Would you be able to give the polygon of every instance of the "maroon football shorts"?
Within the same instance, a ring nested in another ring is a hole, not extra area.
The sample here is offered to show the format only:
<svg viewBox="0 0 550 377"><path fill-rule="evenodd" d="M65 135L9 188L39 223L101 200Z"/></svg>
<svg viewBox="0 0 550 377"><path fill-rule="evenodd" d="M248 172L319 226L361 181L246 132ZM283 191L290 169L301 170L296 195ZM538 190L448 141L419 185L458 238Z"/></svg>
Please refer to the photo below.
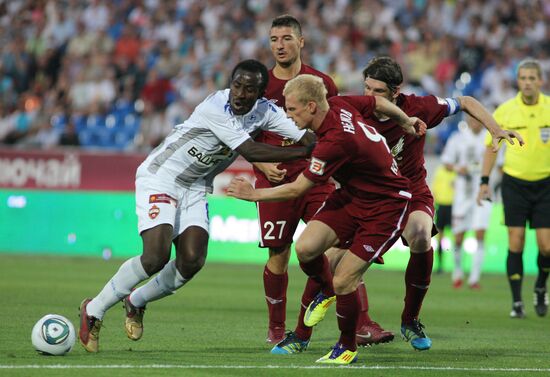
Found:
<svg viewBox="0 0 550 377"><path fill-rule="evenodd" d="M383 263L382 256L395 242L401 236L409 214L409 198L358 199L341 190L337 190L329 196L322 208L313 218L324 223L334 230L340 242L340 247L344 247L365 261L376 263Z"/></svg>
<svg viewBox="0 0 550 377"><path fill-rule="evenodd" d="M415 183L411 185L411 189L412 197L410 205L410 212L418 211L422 211L426 213L433 218L435 213L434 204L434 199L432 194L427 184L423 183L421 184Z"/></svg>
<svg viewBox="0 0 550 377"><path fill-rule="evenodd" d="M293 236L301 219L306 223L312 218L322 205L327 197L335 188L334 184L328 183L321 185L317 185L312 188L302 197L292 200L276 202L258 202L257 205L261 234L260 247L280 247L293 243Z"/></svg>
<svg viewBox="0 0 550 377"><path fill-rule="evenodd" d="M410 204L410 209L409 213L416 211L421 211L427 213L432 219L432 223L435 213L434 198L428 186L425 182L420 183L412 183L411 186L412 198ZM431 235L432 237L438 234L439 232L434 222L432 225ZM407 240L402 236L402 241L405 246L409 246Z"/></svg>

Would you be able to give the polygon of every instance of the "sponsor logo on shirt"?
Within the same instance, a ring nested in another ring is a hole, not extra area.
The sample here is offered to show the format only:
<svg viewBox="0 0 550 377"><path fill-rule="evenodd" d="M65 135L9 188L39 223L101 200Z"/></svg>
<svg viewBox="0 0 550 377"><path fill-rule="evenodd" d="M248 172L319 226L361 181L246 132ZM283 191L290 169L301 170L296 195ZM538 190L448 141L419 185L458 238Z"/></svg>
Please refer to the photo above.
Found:
<svg viewBox="0 0 550 377"><path fill-rule="evenodd" d="M326 165L326 162L314 157L312 157L310 162L309 171L314 174L321 176L324 174L324 170Z"/></svg>
<svg viewBox="0 0 550 377"><path fill-rule="evenodd" d="M159 214L160 213L160 209L155 205L153 205L149 210L148 215L149 213L149 217L153 220L156 219L156 218Z"/></svg>
<svg viewBox="0 0 550 377"><path fill-rule="evenodd" d="M190 155L194 157L203 164L208 166L217 164L225 160L232 154L232 150L228 147L224 147L214 155L210 155L202 153L199 149L193 146L186 152Z"/></svg>

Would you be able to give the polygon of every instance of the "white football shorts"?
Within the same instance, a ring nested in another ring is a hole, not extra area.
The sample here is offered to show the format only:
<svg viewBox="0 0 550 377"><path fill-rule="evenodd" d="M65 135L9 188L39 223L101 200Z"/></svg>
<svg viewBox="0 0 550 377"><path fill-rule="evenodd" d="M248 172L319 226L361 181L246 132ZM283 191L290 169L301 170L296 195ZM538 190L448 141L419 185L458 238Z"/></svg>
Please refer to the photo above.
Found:
<svg viewBox="0 0 550 377"><path fill-rule="evenodd" d="M153 179L149 177L138 177L136 180L136 213L138 217L138 229L140 234L145 230L149 229L161 224L169 224L173 226L173 238L175 238L185 230L188 226L198 226L203 228L208 232L209 228L208 207L205 192L189 190L170 183L165 183L158 179Z"/></svg>
<svg viewBox="0 0 550 377"><path fill-rule="evenodd" d="M486 230L489 224L492 207L491 203L487 201L482 201L482 205L478 206L475 199L473 197L466 200L453 202L452 211L452 229L453 233L461 233L470 230Z"/></svg>

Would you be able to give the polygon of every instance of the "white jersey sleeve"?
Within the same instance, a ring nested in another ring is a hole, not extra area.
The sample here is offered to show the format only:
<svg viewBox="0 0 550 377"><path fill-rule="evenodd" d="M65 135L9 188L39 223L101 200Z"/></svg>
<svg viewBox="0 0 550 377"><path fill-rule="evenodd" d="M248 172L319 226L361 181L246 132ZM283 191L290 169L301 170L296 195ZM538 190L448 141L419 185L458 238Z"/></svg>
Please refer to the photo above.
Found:
<svg viewBox="0 0 550 377"><path fill-rule="evenodd" d="M459 140L458 132L454 132L449 138L445 146L440 158L442 163L445 164L455 165L458 161L457 144Z"/></svg>
<svg viewBox="0 0 550 377"><path fill-rule="evenodd" d="M297 142L300 140L307 131L298 129L295 123L289 118L287 116L283 108L276 106L273 102L264 98L259 101L259 106L266 106L266 123L261 127L263 130L270 131Z"/></svg>

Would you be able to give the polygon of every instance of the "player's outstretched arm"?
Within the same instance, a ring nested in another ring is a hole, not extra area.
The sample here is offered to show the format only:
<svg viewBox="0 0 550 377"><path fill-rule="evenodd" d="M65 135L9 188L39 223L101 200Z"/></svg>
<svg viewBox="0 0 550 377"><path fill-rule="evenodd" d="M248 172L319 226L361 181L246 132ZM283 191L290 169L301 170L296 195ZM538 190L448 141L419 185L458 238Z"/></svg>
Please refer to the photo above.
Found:
<svg viewBox="0 0 550 377"><path fill-rule="evenodd" d="M376 104L376 111L381 113L389 117L400 125L407 133L418 136L422 136L426 133L427 127L424 121L418 118L414 117L410 117L398 107L394 104L386 99L380 96L375 96Z"/></svg>
<svg viewBox="0 0 550 377"><path fill-rule="evenodd" d="M301 173L295 181L272 188L256 189L245 179L241 177L233 178L228 187L227 192L228 195L236 198L254 202L261 201L279 201L293 199L304 195L310 188L314 186L314 183L308 179Z"/></svg>
<svg viewBox="0 0 550 377"><path fill-rule="evenodd" d="M485 108L481 103L474 98L469 96L459 96L458 99L460 103L461 109L471 116L479 121L489 131L492 136L492 149L494 152L498 151L500 142L505 140L512 145L514 145L514 138L517 139L520 145L525 144L520 134L515 131L501 129L493 117Z"/></svg>
<svg viewBox="0 0 550 377"><path fill-rule="evenodd" d="M490 188L488 183L490 174L494 166L497 157L497 153L493 149L492 147L487 147L485 151L482 163L482 167L481 174L482 178L476 201L479 206L483 200L491 200Z"/></svg>
<svg viewBox="0 0 550 377"><path fill-rule="evenodd" d="M248 139L236 148L236 151L244 157L248 162L285 162L309 157L311 153L311 147L302 147L288 148L272 146L264 143L255 142L251 139Z"/></svg>

